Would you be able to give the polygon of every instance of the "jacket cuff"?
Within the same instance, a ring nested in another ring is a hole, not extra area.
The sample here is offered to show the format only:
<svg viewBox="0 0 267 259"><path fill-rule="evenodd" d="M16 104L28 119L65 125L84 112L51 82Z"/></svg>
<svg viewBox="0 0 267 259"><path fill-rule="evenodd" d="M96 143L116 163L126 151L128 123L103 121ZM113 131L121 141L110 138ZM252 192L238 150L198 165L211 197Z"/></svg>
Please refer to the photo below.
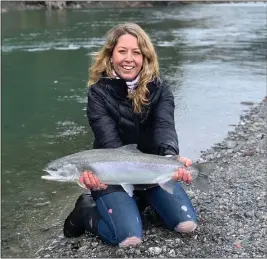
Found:
<svg viewBox="0 0 267 259"><path fill-rule="evenodd" d="M178 151L178 153L172 146L166 145L164 146L162 146L158 148L158 154L164 156L175 156L179 155L179 150L177 147Z"/></svg>

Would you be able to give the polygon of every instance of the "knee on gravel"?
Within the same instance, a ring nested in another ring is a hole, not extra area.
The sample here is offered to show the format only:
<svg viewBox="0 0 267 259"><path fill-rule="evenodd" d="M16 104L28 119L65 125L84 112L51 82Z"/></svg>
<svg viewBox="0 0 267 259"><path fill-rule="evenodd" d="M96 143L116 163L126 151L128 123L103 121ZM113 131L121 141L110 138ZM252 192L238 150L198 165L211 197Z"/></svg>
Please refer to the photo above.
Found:
<svg viewBox="0 0 267 259"><path fill-rule="evenodd" d="M142 241L141 238L133 236L134 237L129 237L124 240L121 242L119 244L120 248L121 247L137 246L140 245Z"/></svg>
<svg viewBox="0 0 267 259"><path fill-rule="evenodd" d="M176 225L174 229L176 232L185 233L190 233L194 231L196 229L197 225L194 221L184 221L186 222L182 222Z"/></svg>

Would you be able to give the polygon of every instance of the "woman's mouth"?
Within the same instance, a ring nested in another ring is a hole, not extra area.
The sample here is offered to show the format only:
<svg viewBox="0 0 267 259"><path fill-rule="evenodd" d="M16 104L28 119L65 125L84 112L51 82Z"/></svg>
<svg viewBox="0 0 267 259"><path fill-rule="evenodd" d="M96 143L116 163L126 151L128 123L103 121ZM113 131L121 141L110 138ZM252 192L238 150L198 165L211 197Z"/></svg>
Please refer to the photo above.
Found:
<svg viewBox="0 0 267 259"><path fill-rule="evenodd" d="M134 69L134 66L122 66L122 68L128 71Z"/></svg>

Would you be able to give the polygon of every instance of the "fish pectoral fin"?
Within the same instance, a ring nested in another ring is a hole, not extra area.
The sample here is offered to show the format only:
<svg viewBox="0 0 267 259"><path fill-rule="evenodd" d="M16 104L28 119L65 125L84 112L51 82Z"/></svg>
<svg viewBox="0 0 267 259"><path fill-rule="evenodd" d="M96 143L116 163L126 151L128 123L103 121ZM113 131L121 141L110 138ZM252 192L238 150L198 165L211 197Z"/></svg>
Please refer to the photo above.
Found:
<svg viewBox="0 0 267 259"><path fill-rule="evenodd" d="M126 192L127 192L130 197L134 196L133 195L134 187L132 184L121 184L121 185Z"/></svg>
<svg viewBox="0 0 267 259"><path fill-rule="evenodd" d="M89 190L87 191L90 192L90 190L86 188L87 187L78 180L75 182L79 185L78 186L84 189L85 189Z"/></svg>
<svg viewBox="0 0 267 259"><path fill-rule="evenodd" d="M177 182L171 179L170 180L164 181L158 183L159 186L166 191L171 194L173 194L175 186L177 183Z"/></svg>

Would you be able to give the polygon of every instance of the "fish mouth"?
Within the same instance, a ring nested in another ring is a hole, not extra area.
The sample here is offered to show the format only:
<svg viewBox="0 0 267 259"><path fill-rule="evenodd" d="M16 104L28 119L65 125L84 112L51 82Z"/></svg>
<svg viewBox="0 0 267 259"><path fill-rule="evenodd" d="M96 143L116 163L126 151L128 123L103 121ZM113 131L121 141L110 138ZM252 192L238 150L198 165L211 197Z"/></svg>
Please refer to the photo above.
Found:
<svg viewBox="0 0 267 259"><path fill-rule="evenodd" d="M42 175L42 179L58 181L62 181L63 182L68 181L72 181L75 176L73 165L69 164L65 164L67 165L62 165L58 166L54 165L48 165L42 170L48 174L43 176Z"/></svg>
<svg viewBox="0 0 267 259"><path fill-rule="evenodd" d="M51 167L46 167L46 168L42 170L49 173L57 172L59 170L57 168Z"/></svg>
<svg viewBox="0 0 267 259"><path fill-rule="evenodd" d="M53 167L49 167L48 170L55 171L57 171L57 169Z"/></svg>
<svg viewBox="0 0 267 259"><path fill-rule="evenodd" d="M44 175L40 178L47 180L60 181L64 181L64 177L62 177L62 176L58 174L58 169L57 169L53 167L48 167L42 170L47 173L48 173L48 175Z"/></svg>

